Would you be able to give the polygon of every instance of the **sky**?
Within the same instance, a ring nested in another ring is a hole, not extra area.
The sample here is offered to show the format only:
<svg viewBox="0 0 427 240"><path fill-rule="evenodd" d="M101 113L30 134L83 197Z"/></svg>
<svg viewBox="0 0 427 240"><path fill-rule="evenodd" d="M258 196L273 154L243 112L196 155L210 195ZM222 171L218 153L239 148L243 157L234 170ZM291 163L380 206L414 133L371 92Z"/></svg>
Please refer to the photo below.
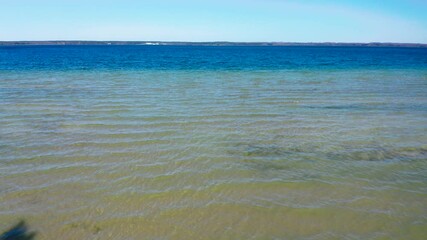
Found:
<svg viewBox="0 0 427 240"><path fill-rule="evenodd" d="M388 42L427 43L427 0L276 0L149 0L14 0L0 0L0 41L35 40L112 40L145 41L230 41L253 42L263 41L274 42Z"/></svg>

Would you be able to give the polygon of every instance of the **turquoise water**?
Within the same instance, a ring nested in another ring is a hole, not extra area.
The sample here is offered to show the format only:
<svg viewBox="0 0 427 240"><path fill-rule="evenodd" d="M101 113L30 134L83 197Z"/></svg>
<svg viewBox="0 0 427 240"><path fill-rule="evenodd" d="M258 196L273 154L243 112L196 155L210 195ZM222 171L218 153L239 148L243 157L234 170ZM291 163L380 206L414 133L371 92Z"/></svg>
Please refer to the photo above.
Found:
<svg viewBox="0 0 427 240"><path fill-rule="evenodd" d="M354 48L231 48L132 46L114 47L69 46L65 47L0 47L0 231L23 219L38 233L37 239L423 239L427 233L427 65L426 49Z"/></svg>

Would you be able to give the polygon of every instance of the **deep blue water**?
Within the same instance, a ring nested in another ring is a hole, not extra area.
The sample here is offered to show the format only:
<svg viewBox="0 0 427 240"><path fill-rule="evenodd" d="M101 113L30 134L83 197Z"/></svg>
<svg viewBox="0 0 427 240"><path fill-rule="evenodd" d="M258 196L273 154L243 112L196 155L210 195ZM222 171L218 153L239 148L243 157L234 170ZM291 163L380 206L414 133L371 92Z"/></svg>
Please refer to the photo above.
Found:
<svg viewBox="0 0 427 240"><path fill-rule="evenodd" d="M376 69L380 68L399 69L411 68L416 69L427 67L427 48L401 48L379 47L266 47L259 46L255 47L231 46L216 47L196 46L141 46L130 45L126 46L6 46L0 47L0 70L109 70L138 70L151 69L174 70L241 70L308 69Z"/></svg>

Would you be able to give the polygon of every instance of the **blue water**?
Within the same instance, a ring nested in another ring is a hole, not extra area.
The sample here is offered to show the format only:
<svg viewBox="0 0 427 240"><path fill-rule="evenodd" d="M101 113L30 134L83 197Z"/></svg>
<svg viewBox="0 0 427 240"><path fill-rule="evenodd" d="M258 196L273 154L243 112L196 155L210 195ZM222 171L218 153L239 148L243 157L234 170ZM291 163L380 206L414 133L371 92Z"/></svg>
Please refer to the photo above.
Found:
<svg viewBox="0 0 427 240"><path fill-rule="evenodd" d="M289 70L316 69L409 69L425 69L427 65L427 48L398 48L376 47L256 47L226 46L222 47L184 46L2 46L0 50L0 70L10 70L14 71L27 70L144 70L152 69L163 70L270 70L285 69Z"/></svg>
<svg viewBox="0 0 427 240"><path fill-rule="evenodd" d="M425 239L427 229L427 48L301 47L204 47L182 46L0 46L0 232L22 219L44 239L306 239Z"/></svg>

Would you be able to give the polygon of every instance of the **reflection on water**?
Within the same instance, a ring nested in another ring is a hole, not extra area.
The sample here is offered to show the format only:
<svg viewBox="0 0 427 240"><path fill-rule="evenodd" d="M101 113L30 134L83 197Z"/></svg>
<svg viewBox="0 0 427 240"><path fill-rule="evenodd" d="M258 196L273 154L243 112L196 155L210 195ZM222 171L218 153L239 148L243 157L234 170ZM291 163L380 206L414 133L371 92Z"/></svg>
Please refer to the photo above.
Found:
<svg viewBox="0 0 427 240"><path fill-rule="evenodd" d="M0 227L5 229L21 218L26 218L41 239L222 239L423 239L427 234L427 136L426 132L427 74L426 70L340 70L190 71L127 70L119 71L1 71L0 92Z"/></svg>

